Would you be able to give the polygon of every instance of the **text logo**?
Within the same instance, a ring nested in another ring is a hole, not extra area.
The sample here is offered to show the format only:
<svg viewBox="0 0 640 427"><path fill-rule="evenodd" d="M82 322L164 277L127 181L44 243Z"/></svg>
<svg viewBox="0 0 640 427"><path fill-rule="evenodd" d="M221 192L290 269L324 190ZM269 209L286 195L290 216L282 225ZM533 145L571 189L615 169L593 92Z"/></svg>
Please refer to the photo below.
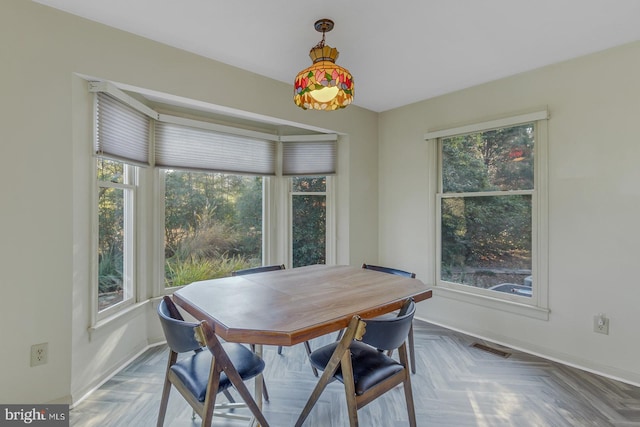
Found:
<svg viewBox="0 0 640 427"><path fill-rule="evenodd" d="M69 405L13 405L0 405L0 427L20 426L55 427L69 427Z"/></svg>

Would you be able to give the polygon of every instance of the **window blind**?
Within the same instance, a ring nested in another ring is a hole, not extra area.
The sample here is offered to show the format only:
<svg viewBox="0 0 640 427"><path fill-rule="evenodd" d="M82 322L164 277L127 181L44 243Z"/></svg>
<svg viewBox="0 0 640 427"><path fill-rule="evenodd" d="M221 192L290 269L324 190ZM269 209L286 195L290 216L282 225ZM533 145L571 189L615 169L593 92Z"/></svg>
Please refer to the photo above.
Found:
<svg viewBox="0 0 640 427"><path fill-rule="evenodd" d="M98 156L116 159L146 166L150 164L149 148L150 132L150 118L131 107L120 102L106 93L97 93L95 151Z"/></svg>
<svg viewBox="0 0 640 427"><path fill-rule="evenodd" d="M221 172L229 172L262 175L275 175L276 153L276 145L275 141L270 141L222 133L204 129L170 123L157 122L155 126L155 165L170 168L190 169Z"/></svg>
<svg viewBox="0 0 640 427"><path fill-rule="evenodd" d="M336 173L337 141L289 141L283 143L282 173L286 176L321 175L332 175Z"/></svg>

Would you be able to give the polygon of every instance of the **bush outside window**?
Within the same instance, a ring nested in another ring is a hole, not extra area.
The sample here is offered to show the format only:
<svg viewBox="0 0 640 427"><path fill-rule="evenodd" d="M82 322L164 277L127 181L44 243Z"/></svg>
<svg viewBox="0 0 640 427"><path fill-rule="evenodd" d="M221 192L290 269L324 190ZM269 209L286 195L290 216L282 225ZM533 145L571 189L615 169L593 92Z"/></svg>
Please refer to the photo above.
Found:
<svg viewBox="0 0 640 427"><path fill-rule="evenodd" d="M164 228L165 286L170 287L185 285L197 281L228 276L235 270L261 265L262 261L262 177L236 175L220 173L164 170L165 192L165 224Z"/></svg>

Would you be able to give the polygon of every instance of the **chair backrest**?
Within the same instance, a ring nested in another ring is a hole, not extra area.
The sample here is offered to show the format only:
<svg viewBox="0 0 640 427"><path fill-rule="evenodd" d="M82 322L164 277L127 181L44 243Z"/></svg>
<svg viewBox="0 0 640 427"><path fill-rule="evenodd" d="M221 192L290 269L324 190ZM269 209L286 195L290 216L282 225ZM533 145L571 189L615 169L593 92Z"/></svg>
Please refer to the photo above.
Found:
<svg viewBox="0 0 640 427"><path fill-rule="evenodd" d="M281 264L279 265L272 265L262 266L234 271L231 273L233 277L234 276L244 275L256 273L272 271L279 270L285 270L285 264Z"/></svg>
<svg viewBox="0 0 640 427"><path fill-rule="evenodd" d="M364 319L366 331L361 341L381 350L393 350L399 347L407 339L412 323L415 312L415 302L411 299L406 300L397 317L386 317L370 319Z"/></svg>
<svg viewBox="0 0 640 427"><path fill-rule="evenodd" d="M367 269L372 270L383 272L400 276L412 278L416 277L415 273L388 267L373 265L368 264L364 263L362 266L363 269Z"/></svg>
<svg viewBox="0 0 640 427"><path fill-rule="evenodd" d="M171 350L177 353L181 353L191 351L199 351L203 345L196 339L195 328L199 327L200 323L186 322L182 317L169 296L164 296L157 309L161 324L167 343Z"/></svg>

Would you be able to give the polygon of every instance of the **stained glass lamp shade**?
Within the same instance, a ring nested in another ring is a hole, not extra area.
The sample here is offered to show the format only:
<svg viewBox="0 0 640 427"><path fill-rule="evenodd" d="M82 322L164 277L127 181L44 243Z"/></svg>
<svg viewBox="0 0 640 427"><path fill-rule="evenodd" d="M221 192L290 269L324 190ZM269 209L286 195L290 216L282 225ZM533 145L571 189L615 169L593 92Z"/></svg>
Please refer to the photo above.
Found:
<svg viewBox="0 0 640 427"><path fill-rule="evenodd" d="M323 33L322 41L312 48L309 54L313 64L309 67L299 72L295 79L294 86L294 103L303 109L328 110L334 110L348 106L352 102L354 93L354 82L351 73L346 69L334 63L340 53L336 49L324 44L324 33L333 29L333 22L326 19L315 22L315 28Z"/></svg>

